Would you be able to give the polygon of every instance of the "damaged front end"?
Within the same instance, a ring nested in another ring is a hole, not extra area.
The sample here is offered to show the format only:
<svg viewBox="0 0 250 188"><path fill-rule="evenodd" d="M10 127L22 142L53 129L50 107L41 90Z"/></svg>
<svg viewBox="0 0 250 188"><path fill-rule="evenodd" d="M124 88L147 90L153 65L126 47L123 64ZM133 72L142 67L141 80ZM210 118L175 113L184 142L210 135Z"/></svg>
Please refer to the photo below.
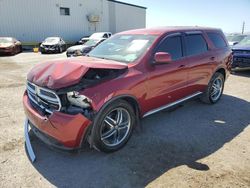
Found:
<svg viewBox="0 0 250 188"><path fill-rule="evenodd" d="M60 97L62 100L62 107L61 111L68 114L75 114L80 113L87 117L88 119L93 120L95 113L96 113L92 105L92 99L80 93L84 91L84 89L85 89L96 86L97 85L106 81L113 79L126 72L126 69L96 69L92 68L87 71L87 72L82 78L79 83L75 84L75 85L57 90L56 92Z"/></svg>
<svg viewBox="0 0 250 188"><path fill-rule="evenodd" d="M36 136L46 143L57 147L69 149L76 149L81 147L89 132L89 128L94 119L96 112L94 108L92 99L90 95L86 96L83 94L85 89L90 88L109 80L114 79L127 71L127 67L122 64L114 65L101 66L89 64L85 65L74 63L69 69L58 72L59 69L66 66L61 63L44 65L34 69L28 74L27 90L24 95L23 102L27 119L25 123L25 134L26 144L31 160L35 160L35 156L28 137L29 126L32 129ZM67 66L71 66L69 61ZM49 143L53 140L52 144Z"/></svg>

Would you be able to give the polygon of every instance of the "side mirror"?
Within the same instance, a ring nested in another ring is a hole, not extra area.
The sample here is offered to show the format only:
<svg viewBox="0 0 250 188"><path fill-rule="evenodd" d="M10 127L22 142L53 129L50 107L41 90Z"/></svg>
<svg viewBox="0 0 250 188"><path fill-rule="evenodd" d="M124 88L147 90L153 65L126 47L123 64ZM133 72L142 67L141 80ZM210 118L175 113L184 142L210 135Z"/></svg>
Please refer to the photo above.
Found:
<svg viewBox="0 0 250 188"><path fill-rule="evenodd" d="M172 61L171 55L169 53L165 52L157 52L154 56L154 60L156 64L160 64L169 63Z"/></svg>

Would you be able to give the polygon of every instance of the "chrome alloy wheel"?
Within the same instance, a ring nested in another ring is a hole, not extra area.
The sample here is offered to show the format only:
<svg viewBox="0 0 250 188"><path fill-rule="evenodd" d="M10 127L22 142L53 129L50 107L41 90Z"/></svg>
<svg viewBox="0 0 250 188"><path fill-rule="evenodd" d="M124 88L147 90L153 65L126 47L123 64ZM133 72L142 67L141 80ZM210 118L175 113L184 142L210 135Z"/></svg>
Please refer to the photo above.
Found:
<svg viewBox="0 0 250 188"><path fill-rule="evenodd" d="M223 80L219 77L215 79L212 85L211 91L210 94L212 100L214 101L218 100L221 95L223 87Z"/></svg>
<svg viewBox="0 0 250 188"><path fill-rule="evenodd" d="M131 126L131 117L128 111L124 108L118 107L120 108L116 108L107 114L102 123L100 131L101 131L101 139L104 144L108 146L116 146L123 142L126 138L130 130Z"/></svg>

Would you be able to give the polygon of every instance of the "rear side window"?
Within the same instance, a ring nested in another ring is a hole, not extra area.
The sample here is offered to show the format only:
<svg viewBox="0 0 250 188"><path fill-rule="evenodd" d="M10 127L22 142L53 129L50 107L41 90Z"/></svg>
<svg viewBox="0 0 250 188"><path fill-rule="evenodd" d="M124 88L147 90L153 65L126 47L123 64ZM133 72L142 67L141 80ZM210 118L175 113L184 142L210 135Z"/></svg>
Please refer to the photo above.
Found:
<svg viewBox="0 0 250 188"><path fill-rule="evenodd" d="M173 60L176 60L182 57L183 56L182 49L181 36L173 36L175 37L170 37L164 40L160 45L157 51L158 52L166 52L170 54Z"/></svg>
<svg viewBox="0 0 250 188"><path fill-rule="evenodd" d="M216 33L207 33L207 34L209 38L213 43L216 48L223 48L227 46L227 45L223 38L220 34Z"/></svg>
<svg viewBox="0 0 250 188"><path fill-rule="evenodd" d="M189 56L201 54L207 51L208 49L208 48L207 44L205 40L201 34L190 34L185 37L186 41L186 48L187 56Z"/></svg>

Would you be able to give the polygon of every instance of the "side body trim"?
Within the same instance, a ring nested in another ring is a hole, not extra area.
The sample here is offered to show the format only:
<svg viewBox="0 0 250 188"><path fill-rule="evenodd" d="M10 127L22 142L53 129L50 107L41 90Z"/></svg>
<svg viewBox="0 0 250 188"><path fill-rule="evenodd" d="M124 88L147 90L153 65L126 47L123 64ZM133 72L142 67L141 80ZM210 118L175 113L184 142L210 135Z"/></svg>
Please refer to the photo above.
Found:
<svg viewBox="0 0 250 188"><path fill-rule="evenodd" d="M143 118L147 116L151 115L160 111L174 106L185 101L195 97L202 94L202 92L197 92L184 98L178 100L172 103L170 103L166 105L160 107L152 110L143 115Z"/></svg>

